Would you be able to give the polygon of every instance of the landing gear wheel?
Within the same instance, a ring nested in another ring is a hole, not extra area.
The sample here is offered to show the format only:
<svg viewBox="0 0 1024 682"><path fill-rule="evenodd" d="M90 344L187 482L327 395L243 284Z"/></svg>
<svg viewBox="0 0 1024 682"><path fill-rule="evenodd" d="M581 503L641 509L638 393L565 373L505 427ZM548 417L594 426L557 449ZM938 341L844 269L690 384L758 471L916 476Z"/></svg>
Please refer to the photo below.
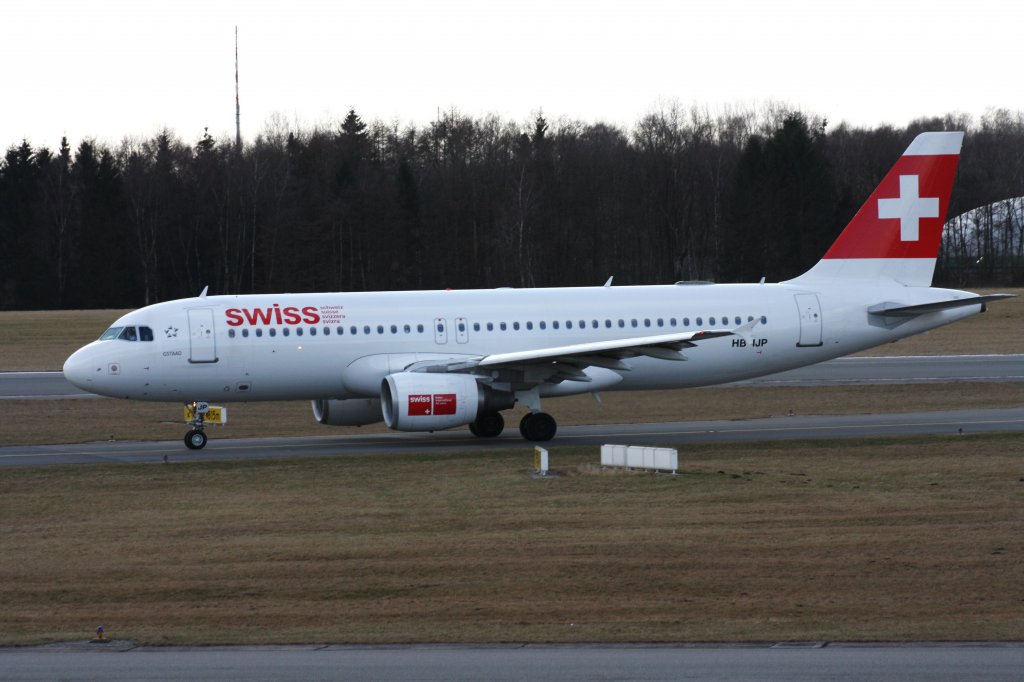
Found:
<svg viewBox="0 0 1024 682"><path fill-rule="evenodd" d="M503 431L505 424L503 416L497 412L479 414L475 421L469 424L469 428L473 435L483 438L493 438L499 436Z"/></svg>
<svg viewBox="0 0 1024 682"><path fill-rule="evenodd" d="M184 442L187 447L192 450L199 450L205 447L208 439L205 433L201 430L197 429L193 429L186 434L184 438Z"/></svg>
<svg viewBox="0 0 1024 682"><path fill-rule="evenodd" d="M546 413L540 412L525 415L520 424L520 433L524 439L535 442L545 442L553 439L557 430L557 424L553 417Z"/></svg>

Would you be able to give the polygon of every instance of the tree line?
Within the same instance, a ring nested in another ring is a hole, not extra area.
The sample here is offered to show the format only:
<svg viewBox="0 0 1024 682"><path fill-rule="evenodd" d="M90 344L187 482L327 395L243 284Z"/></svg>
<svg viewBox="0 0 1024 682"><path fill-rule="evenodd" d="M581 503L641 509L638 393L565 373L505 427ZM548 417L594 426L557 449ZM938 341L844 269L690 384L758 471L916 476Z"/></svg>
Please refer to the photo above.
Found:
<svg viewBox="0 0 1024 682"><path fill-rule="evenodd" d="M297 130L272 120L255 140L240 145L205 134L192 144L166 130L148 139L126 137L116 146L83 139L74 149L66 138L55 151L24 141L7 149L0 166L0 309L130 307L197 294L206 285L212 293L598 285L614 274L616 284L663 283L682 280L777 281L799 274L815 262L917 133L927 130L968 130L935 281L960 286L1024 283L1024 112L992 111L976 122L958 115L916 121L905 127L828 127L826 120L777 107L717 114L668 105L641 118L631 129L566 119L517 123L496 116L470 117L452 109L425 126L363 120L353 109L338 124Z"/></svg>

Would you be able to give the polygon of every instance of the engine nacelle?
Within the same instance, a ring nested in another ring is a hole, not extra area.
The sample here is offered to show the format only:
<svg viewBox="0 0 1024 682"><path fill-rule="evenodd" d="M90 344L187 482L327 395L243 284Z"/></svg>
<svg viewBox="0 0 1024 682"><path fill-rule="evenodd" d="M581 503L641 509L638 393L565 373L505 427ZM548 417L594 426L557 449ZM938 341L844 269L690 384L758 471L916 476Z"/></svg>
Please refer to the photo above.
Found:
<svg viewBox="0 0 1024 682"><path fill-rule="evenodd" d="M389 428L402 431L428 431L441 430L471 423L476 419L478 414L508 409L514 405L514 397L511 393L496 391L487 386L479 384L473 376L465 374L404 372L387 375L381 383L381 402L384 421Z"/></svg>
<svg viewBox="0 0 1024 682"><path fill-rule="evenodd" d="M380 400L373 398L354 398L356 399L333 400L312 400L312 408L314 417L320 424L335 426L360 426L380 422L383 418Z"/></svg>

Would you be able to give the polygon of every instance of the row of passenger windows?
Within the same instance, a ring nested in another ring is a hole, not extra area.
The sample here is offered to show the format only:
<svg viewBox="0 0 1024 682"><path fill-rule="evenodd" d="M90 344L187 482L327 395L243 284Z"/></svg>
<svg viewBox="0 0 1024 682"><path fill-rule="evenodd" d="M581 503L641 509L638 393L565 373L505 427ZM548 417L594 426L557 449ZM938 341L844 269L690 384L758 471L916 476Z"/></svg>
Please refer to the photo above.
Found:
<svg viewBox="0 0 1024 682"><path fill-rule="evenodd" d="M316 337L319 332L326 336L330 336L332 332L332 327L325 326L321 328L313 327L304 328L300 327L285 327L281 329L280 335L287 338L294 332L294 336L301 337L305 334ZM346 334L346 328L340 325L334 328L334 334L340 336ZM348 328L348 335L356 335L360 334L360 328L354 325ZM361 332L365 335L370 335L375 331L370 325L364 325ZM376 325L376 334L382 335L386 333L385 325ZM267 336L275 337L279 334L276 328L270 327L267 331ZM411 325L405 324L401 330L406 334L410 334L414 331ZM264 329L256 327L253 336L264 337ZM399 334L399 325L390 325L390 334ZM250 336L250 330L244 327L240 332L241 337L246 338ZM415 328L416 333L425 333L424 325L418 324ZM228 337L234 338L238 335L235 329L228 329Z"/></svg>
<svg viewBox="0 0 1024 682"><path fill-rule="evenodd" d="M691 317L679 318L667 318L621 319L588 320L544 321L527 321L472 323L473 332L480 332L532 330L563 329L571 330L627 328L666 328L691 327ZM384 335L389 332L393 335L414 333L421 334L426 331L423 324L401 326L393 324L389 326L382 325L344 326L328 327L282 327L280 336L289 337L292 333L299 338L306 334L314 337L319 333L324 336L337 335ZM707 320L707 327L740 325L744 323L742 316L709 316ZM462 334L467 331L465 321L459 320L456 325L457 331ZM703 317L695 317L692 322L699 328L705 326ZM279 331L273 327L266 329L266 336L276 337ZM438 333L445 334L445 324L439 321L435 326ZM257 337L264 337L264 329L257 327L252 334ZM241 337L248 338L251 332L247 327L240 330ZM237 329L229 329L228 336L235 339ZM767 324L767 316L760 316L760 324ZM753 322L755 316L747 316L746 322Z"/></svg>

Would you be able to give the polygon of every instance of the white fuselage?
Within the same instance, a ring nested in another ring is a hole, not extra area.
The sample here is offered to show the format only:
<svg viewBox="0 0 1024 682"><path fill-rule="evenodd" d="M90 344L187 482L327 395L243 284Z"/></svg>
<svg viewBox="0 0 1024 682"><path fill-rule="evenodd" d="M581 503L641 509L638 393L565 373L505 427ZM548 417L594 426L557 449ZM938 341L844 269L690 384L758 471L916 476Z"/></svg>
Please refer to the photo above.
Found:
<svg viewBox="0 0 1024 682"><path fill-rule="evenodd" d="M914 305L974 294L922 287L851 285L747 284L353 293L330 293L202 297L165 302L133 311L114 323L114 327L150 328L153 340L110 339L93 342L70 357L64 371L75 383L101 395L153 401L240 401L377 397L383 376L427 359L447 360L607 340L701 330L734 330L754 319L760 321L746 334L710 339L682 352L689 362L638 356L625 360L628 371L593 370L591 382L569 381L542 387L540 396L564 395L601 390L632 390L703 386L769 374L834 358L935 328L981 311L981 304L934 312L886 324L867 313L868 306L885 302Z"/></svg>

